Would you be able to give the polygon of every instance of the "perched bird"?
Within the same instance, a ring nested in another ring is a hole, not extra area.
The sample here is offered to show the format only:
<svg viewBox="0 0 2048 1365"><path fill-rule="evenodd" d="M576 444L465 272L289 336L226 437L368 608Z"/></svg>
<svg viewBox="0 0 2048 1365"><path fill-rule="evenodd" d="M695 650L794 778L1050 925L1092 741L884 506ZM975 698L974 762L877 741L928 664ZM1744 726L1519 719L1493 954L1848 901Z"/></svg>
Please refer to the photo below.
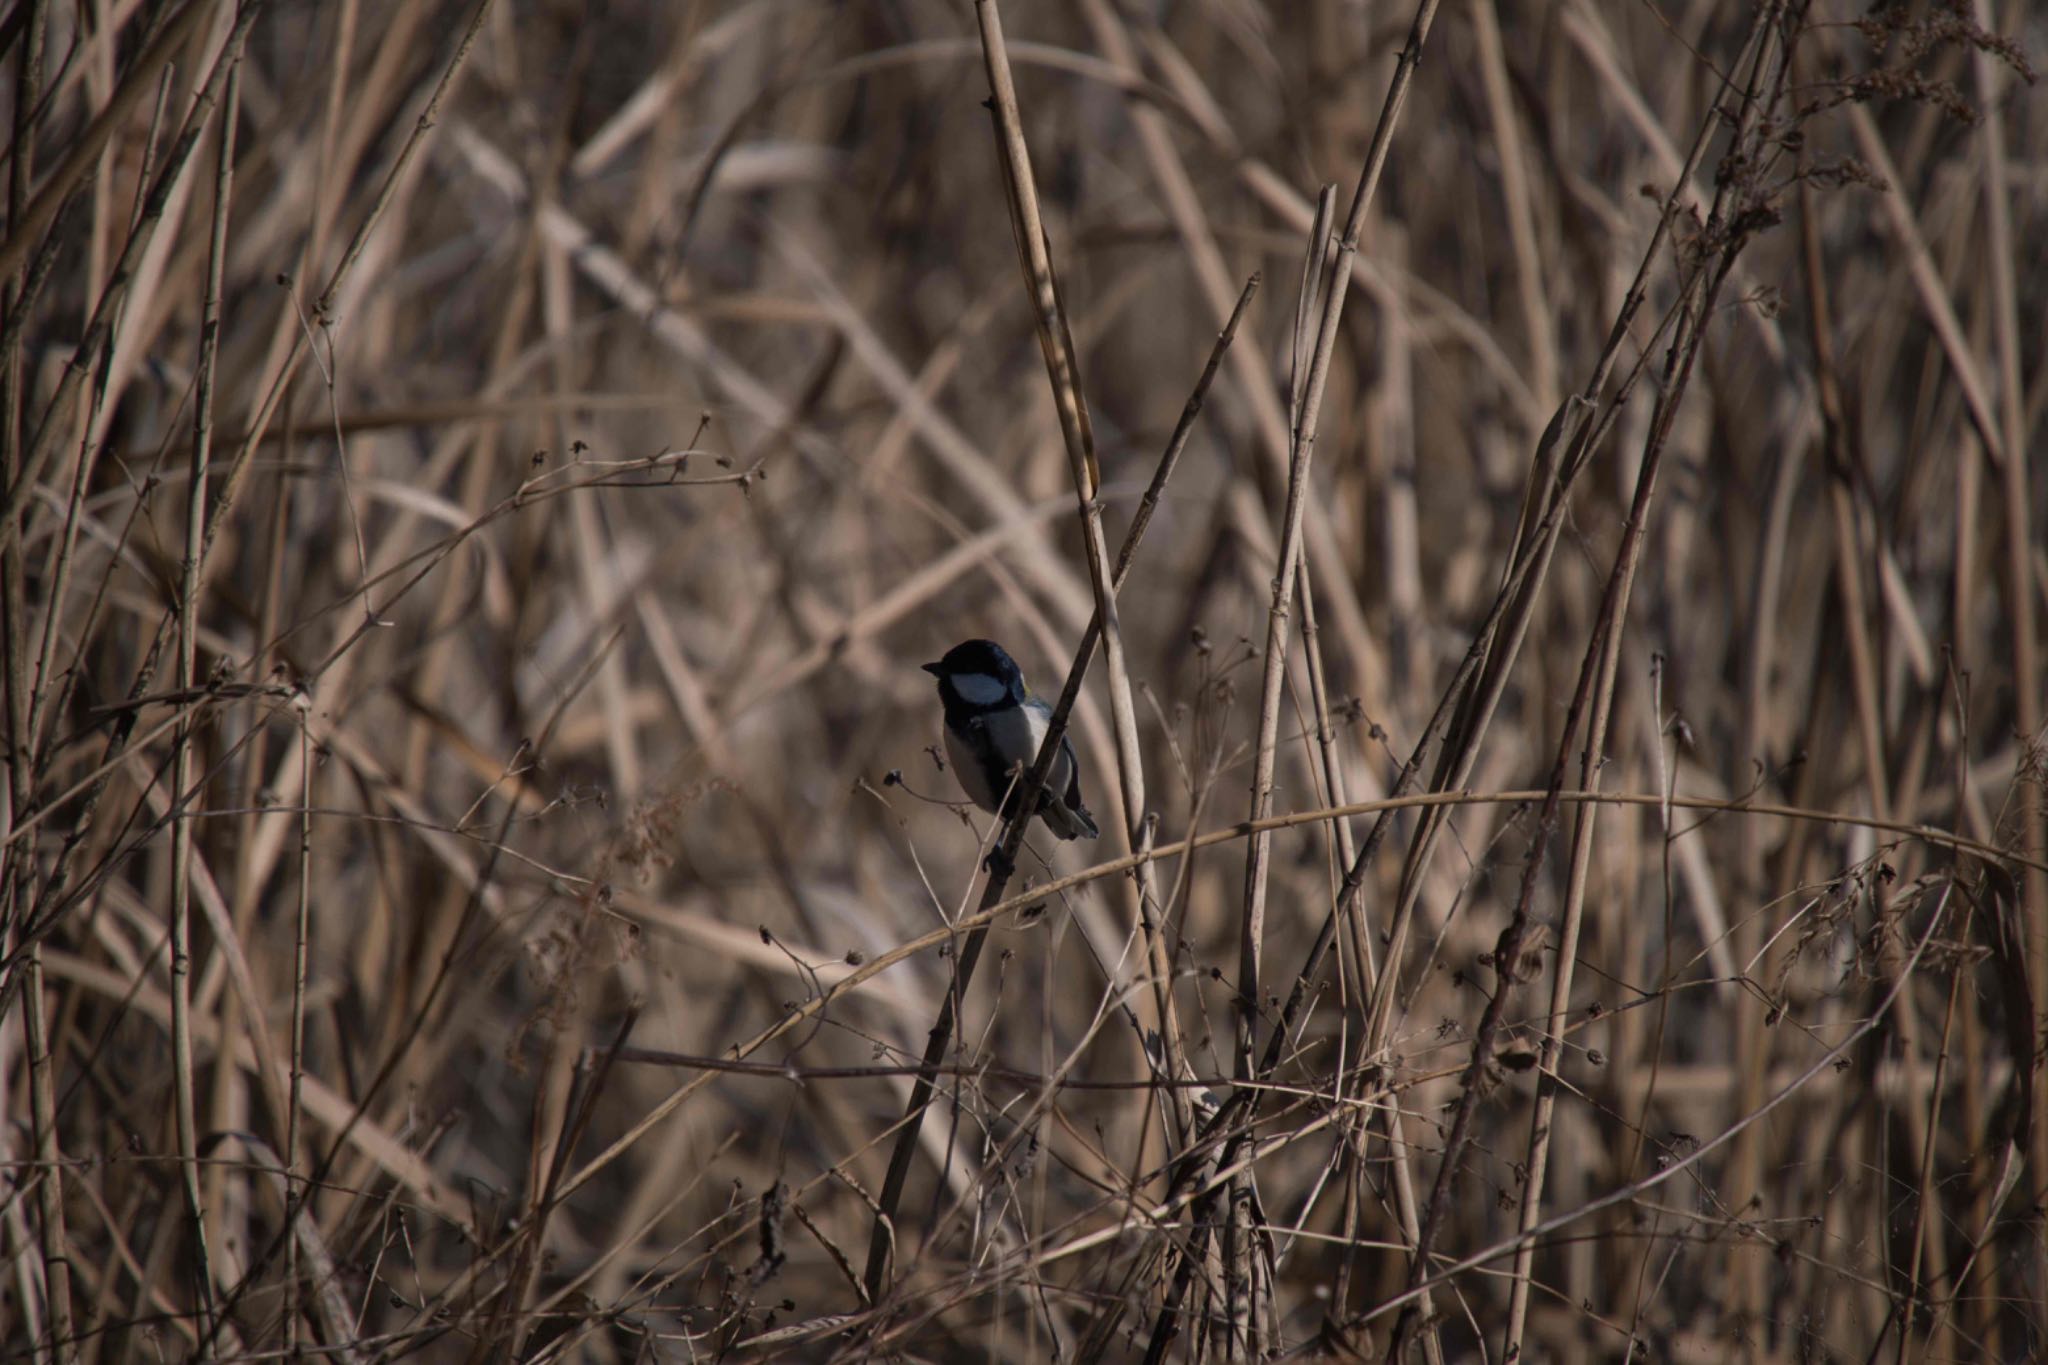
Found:
<svg viewBox="0 0 2048 1365"><path fill-rule="evenodd" d="M922 666L936 677L944 710L946 751L963 789L979 808L994 813L1009 795L1005 817L1013 813L1017 792L1044 739L1052 708L1028 692L1020 667L998 644L977 638L955 646L939 661ZM1045 826L1061 839L1096 838L1099 831L1081 796L1077 761L1071 741L1063 736L1036 809Z"/></svg>

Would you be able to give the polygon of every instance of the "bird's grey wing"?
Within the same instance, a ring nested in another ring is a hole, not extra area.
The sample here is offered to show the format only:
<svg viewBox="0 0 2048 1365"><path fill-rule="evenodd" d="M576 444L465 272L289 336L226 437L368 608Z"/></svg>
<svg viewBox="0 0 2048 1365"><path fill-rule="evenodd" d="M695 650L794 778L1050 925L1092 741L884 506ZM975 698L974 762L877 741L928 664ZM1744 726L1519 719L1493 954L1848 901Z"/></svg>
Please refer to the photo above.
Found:
<svg viewBox="0 0 2048 1365"><path fill-rule="evenodd" d="M1082 798L1078 764L1071 742L1063 736L1063 745L1069 768L1069 778L1064 795L1064 803L1078 829L1088 838L1096 838L1099 831Z"/></svg>
<svg viewBox="0 0 2048 1365"><path fill-rule="evenodd" d="M1036 812L1052 832L1062 840L1096 836L1092 820L1078 803L1078 763L1070 737L1063 734L1059 749L1047 774L1046 785L1037 803ZM1034 757L1050 723L1051 708L1043 699L1033 696L1026 699L1019 711L1028 719L1029 758Z"/></svg>
<svg viewBox="0 0 2048 1365"><path fill-rule="evenodd" d="M1080 803L1080 788L1078 760L1070 736L1063 734L1061 738L1062 755L1065 765L1067 779L1062 797L1065 803L1071 807L1078 807Z"/></svg>

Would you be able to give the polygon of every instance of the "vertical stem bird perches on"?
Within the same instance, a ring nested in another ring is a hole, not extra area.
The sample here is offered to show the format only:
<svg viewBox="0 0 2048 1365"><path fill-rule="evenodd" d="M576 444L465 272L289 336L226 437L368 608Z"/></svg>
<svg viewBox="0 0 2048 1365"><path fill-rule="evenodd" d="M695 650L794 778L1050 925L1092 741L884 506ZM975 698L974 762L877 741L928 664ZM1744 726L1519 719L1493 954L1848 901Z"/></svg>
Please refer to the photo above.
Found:
<svg viewBox="0 0 2048 1365"><path fill-rule="evenodd" d="M1044 230L999 16L991 0L980 0L977 8L1008 203L1073 479L1095 601L1095 614L1078 650L1032 767L1020 781L1019 815L1006 826L980 900L983 911L1001 902L1026 830L1098 642L1105 652L1127 840L1134 849L1145 839L1145 789L1134 706L1115 599L1165 483L1178 460L1210 383L1259 280L1249 280L1221 334L1112 567L1108 556L1099 498L1100 474L1076 357ZM862 1288L871 1304L883 1294L894 1241L894 1221L936 1075L957 1027L957 1013L976 969L987 930L977 928L960 944L953 976L925 1050L879 1196ZM1138 906L1155 972L1169 965L1151 908L1157 904L1150 861L1135 869ZM1177 1081L1184 1069L1171 1019L1170 981L1158 981L1161 1041ZM1189 1121L1186 1092L1169 1084L1176 1125L1184 1136Z"/></svg>

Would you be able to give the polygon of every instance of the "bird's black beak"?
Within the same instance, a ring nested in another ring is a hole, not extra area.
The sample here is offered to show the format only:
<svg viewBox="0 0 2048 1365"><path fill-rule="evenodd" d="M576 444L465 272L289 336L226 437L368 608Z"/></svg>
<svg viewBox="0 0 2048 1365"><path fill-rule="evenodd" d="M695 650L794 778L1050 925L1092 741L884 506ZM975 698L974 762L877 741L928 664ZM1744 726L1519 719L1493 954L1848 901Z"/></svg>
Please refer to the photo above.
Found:
<svg viewBox="0 0 2048 1365"><path fill-rule="evenodd" d="M933 662L930 662L920 665L923 670L935 676L944 677L944 669L941 663Z"/></svg>

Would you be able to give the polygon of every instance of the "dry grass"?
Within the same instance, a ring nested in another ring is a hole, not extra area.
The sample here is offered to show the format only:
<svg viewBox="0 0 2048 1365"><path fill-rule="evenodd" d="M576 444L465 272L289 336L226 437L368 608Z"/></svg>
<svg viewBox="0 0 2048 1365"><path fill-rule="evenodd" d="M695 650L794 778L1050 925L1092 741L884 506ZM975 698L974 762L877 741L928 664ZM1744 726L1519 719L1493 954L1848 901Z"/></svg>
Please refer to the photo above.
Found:
<svg viewBox="0 0 2048 1365"><path fill-rule="evenodd" d="M1006 58L966 3L436 6L390 0L66 6L16 0L0 24L10 148L0 367L5 724L0 1355L7 1359L664 1360L2029 1360L2048 1352L2048 1091L2035 1077L2048 959L2044 806L2048 493L2035 461L2048 394L2048 98L2031 78L2048 13L2022 0L1783 3L1009 4ZM937 766L938 707L918 663L975 634L1004 640L1047 696L1082 658L1072 722L1101 843L1026 842L1010 879L980 875L994 831ZM1350 254L1342 221L1378 134L1386 159ZM1117 546L1155 475L1169 476L1125 577Z"/></svg>

